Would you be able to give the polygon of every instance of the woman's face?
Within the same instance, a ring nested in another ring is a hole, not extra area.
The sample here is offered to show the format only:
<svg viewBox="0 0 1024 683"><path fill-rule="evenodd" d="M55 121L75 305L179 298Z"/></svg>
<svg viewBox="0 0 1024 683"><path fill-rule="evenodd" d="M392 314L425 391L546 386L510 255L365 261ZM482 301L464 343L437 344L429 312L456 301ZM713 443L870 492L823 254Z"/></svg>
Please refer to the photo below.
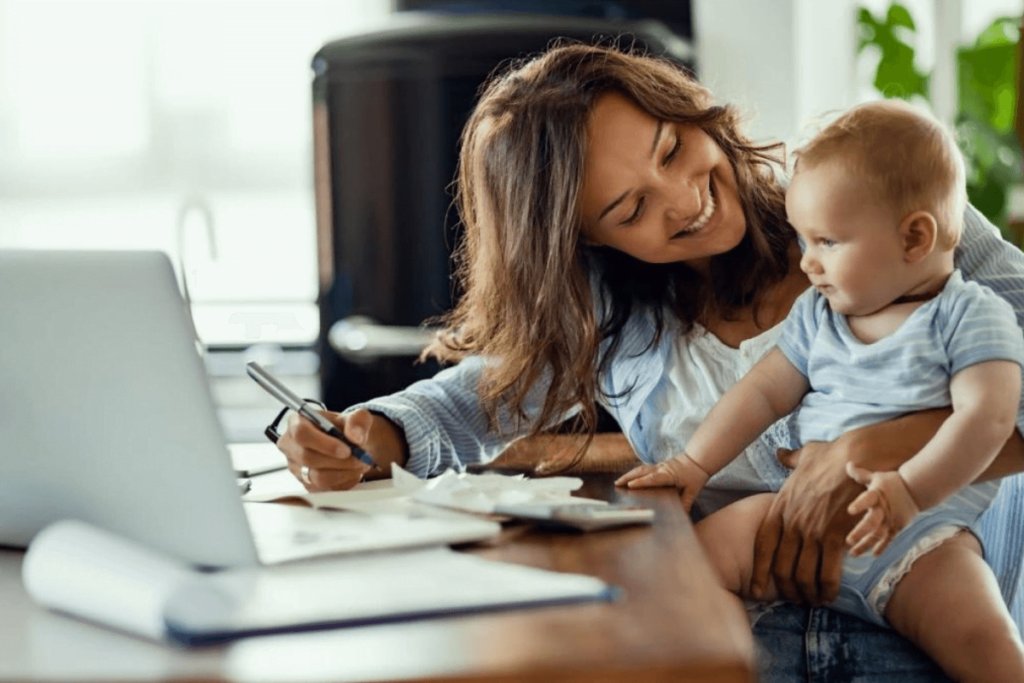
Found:
<svg viewBox="0 0 1024 683"><path fill-rule="evenodd" d="M732 166L719 146L698 127L656 120L621 94L609 93L596 102L588 126L588 140L581 208L584 237L592 244L611 247L648 263L686 262L699 269L705 268L709 258L735 248L745 234L746 226Z"/></svg>

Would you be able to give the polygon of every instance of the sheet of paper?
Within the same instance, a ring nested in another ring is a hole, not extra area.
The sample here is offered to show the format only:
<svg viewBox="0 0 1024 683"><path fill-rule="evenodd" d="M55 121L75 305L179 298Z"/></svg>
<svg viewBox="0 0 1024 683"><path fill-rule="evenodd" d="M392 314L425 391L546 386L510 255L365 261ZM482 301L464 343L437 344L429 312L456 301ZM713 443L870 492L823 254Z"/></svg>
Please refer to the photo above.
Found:
<svg viewBox="0 0 1024 683"><path fill-rule="evenodd" d="M22 575L26 592L39 604L124 631L154 639L162 638L165 631L163 609L168 598L191 575L191 570L181 563L98 528L79 521L68 520L55 523L45 528L32 540L24 560Z"/></svg>
<svg viewBox="0 0 1024 683"><path fill-rule="evenodd" d="M255 488L242 499L248 502L266 502L290 498L302 500L313 507L351 510L369 513L430 514L429 507L479 514L492 514L497 506L534 504L539 505L604 504L604 501L570 495L582 486L582 480L574 477L529 478L523 475L457 473L451 470L426 480L417 477L397 465L392 465L391 479L363 483L348 491L307 493L297 482L274 490Z"/></svg>
<svg viewBox="0 0 1024 683"><path fill-rule="evenodd" d="M258 443L230 443L228 447L233 467L239 476L248 477L282 469L287 466L287 459L269 440Z"/></svg>
<svg viewBox="0 0 1024 683"><path fill-rule="evenodd" d="M409 474L403 471L397 473L396 486L409 487L413 499L420 502L468 512L483 513L493 513L496 507L519 505L545 505L585 503L602 504L601 501L572 496L571 493L582 486L582 480L575 477L528 478L523 475L507 475L495 473L473 474L448 470L440 475L424 481L414 487L406 478Z"/></svg>
<svg viewBox="0 0 1024 683"><path fill-rule="evenodd" d="M404 511L367 514L359 512L309 508L290 505L271 505L245 502L245 509L260 560L267 565L330 555L344 554L348 555L403 548L460 544L493 538L500 533L500 525L494 521L471 515L417 515Z"/></svg>

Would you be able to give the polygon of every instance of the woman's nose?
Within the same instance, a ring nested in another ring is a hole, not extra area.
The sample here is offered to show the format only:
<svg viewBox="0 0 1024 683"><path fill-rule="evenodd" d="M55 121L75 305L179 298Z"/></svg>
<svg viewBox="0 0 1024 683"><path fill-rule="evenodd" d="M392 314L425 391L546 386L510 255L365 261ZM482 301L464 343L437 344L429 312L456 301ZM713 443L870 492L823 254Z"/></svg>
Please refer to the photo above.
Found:
<svg viewBox="0 0 1024 683"><path fill-rule="evenodd" d="M666 188L666 217L673 222L687 223L695 219L700 213L702 209L702 196L698 183L692 179L688 179L682 182L675 182Z"/></svg>

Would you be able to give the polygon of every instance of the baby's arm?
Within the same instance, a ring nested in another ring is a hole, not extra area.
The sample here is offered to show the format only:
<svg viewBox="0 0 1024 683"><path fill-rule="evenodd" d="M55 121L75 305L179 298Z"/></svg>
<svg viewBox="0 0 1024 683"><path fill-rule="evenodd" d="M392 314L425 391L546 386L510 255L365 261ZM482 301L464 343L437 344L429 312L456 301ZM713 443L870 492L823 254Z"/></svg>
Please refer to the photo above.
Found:
<svg viewBox="0 0 1024 683"><path fill-rule="evenodd" d="M774 348L760 361L715 404L687 444L686 452L656 465L643 465L626 473L615 483L633 488L675 486L683 490L683 503L688 507L710 477L734 459L770 425L793 410L809 389L808 381L780 350Z"/></svg>
<svg viewBox="0 0 1024 683"><path fill-rule="evenodd" d="M852 554L858 555L870 549L879 555L891 541L920 511L934 506L973 481L988 467L1014 430L1021 389L1021 366L1012 361L993 360L969 366L952 377L950 385L953 413L942 425L934 437L915 455L894 472L872 472L849 466L850 476L869 488L849 505L849 514L865 514L847 538Z"/></svg>
<svg viewBox="0 0 1024 683"><path fill-rule="evenodd" d="M771 351L759 362L715 404L687 444L686 452L695 462L712 475L734 459L772 424L795 409L809 389L808 379L799 372L778 348Z"/></svg>

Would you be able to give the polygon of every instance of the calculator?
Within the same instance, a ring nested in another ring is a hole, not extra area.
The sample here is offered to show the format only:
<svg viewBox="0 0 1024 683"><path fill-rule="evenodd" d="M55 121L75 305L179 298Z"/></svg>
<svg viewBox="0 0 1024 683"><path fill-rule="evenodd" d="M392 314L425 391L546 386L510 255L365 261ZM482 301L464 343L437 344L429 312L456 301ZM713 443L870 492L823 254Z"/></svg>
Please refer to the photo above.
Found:
<svg viewBox="0 0 1024 683"><path fill-rule="evenodd" d="M601 504L582 503L578 504L540 504L500 505L495 507L494 513L537 522L538 526L581 531L589 531L644 524L652 524L655 518L654 510L643 506L628 504Z"/></svg>

